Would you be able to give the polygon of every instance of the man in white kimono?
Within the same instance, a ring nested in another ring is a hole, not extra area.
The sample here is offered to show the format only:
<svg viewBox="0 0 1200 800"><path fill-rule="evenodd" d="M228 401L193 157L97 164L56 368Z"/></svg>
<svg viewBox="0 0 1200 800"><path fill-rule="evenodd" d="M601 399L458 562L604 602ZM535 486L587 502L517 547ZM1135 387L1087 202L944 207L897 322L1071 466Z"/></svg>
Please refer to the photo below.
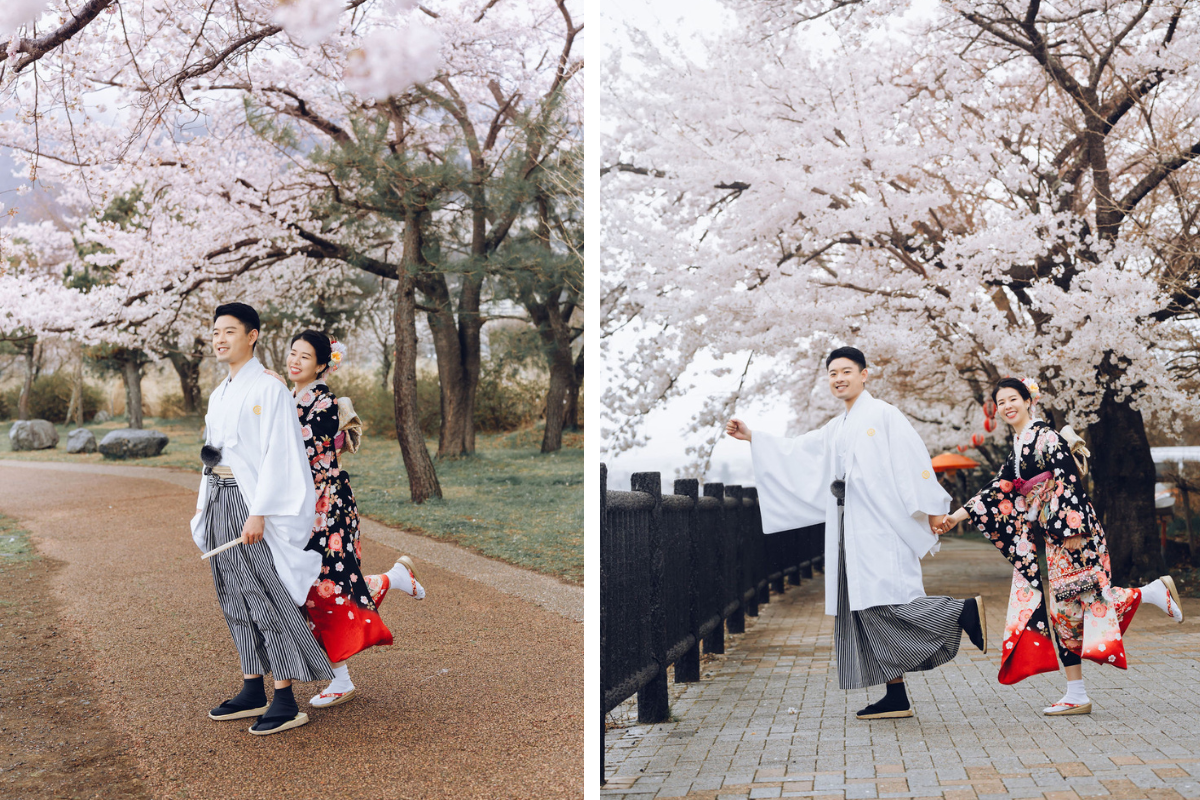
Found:
<svg viewBox="0 0 1200 800"><path fill-rule="evenodd" d="M206 467L191 528L195 543L205 553L235 540L241 543L210 558L217 597L238 651L245 681L241 693L209 712L213 720L231 720L260 716L249 732L261 735L277 733L305 724L309 718L296 707L291 681L331 680L334 676L326 654L315 639L302 607L322 565L321 553L305 550L315 524L315 491L294 400L286 388L268 374L253 354L260 323L255 309L239 302L219 306L214 313L213 344L217 361L229 366L229 375L210 396L206 421L206 442L200 453ZM275 691L269 708L265 699L264 674L273 674Z"/></svg>
<svg viewBox="0 0 1200 800"><path fill-rule="evenodd" d="M950 508L951 498L937 482L928 452L913 427L898 409L871 396L864 387L868 376L865 356L854 347L835 349L826 360L831 390L847 409L821 428L793 439L752 432L737 418L727 424L727 435L750 442L765 534L825 523L826 613L835 616L835 645L839 684L844 690L887 684L886 697L857 712L860 719L911 717L913 713L904 685L903 673L936 668L956 657L963 630L977 647L987 652L981 596L968 600L925 596L919 559L938 548L938 526Z"/></svg>

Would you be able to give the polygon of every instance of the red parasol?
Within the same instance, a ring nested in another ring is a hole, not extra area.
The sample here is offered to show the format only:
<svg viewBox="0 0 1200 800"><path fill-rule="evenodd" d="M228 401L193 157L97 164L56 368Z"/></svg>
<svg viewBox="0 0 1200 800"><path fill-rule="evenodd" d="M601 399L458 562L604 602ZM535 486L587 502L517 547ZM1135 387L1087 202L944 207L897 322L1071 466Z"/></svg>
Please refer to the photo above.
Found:
<svg viewBox="0 0 1200 800"><path fill-rule="evenodd" d="M933 458L932 462L935 472L953 472L959 469L971 469L980 465L971 458L958 454L952 453L945 453Z"/></svg>

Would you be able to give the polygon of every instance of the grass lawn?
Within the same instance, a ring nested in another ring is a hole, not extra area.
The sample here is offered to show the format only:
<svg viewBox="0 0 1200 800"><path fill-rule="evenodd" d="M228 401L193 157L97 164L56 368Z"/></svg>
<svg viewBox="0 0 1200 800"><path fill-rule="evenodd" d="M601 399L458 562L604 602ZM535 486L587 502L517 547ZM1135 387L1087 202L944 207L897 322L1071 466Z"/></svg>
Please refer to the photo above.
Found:
<svg viewBox="0 0 1200 800"><path fill-rule="evenodd" d="M564 435L564 448L556 454L540 454L541 428L533 428L508 434L478 434L475 456L435 463L444 497L418 506L411 503L401 454L395 441L367 436L359 453L343 457L361 513L376 520L468 547L485 555L575 583L583 582L583 464L582 434ZM108 461L98 453L69 455L65 451L68 427L59 425L60 444L53 450L12 453L7 434L8 423L0 423L0 459L122 464L179 468L199 472L200 418L146 419L144 428L162 430L171 440L163 454L155 458ZM125 427L121 421L87 426L99 440L110 430ZM436 453L436 440L426 442L431 453Z"/></svg>
<svg viewBox="0 0 1200 800"><path fill-rule="evenodd" d="M18 526L16 521L0 514L0 564L27 560L36 556L28 539L28 534Z"/></svg>

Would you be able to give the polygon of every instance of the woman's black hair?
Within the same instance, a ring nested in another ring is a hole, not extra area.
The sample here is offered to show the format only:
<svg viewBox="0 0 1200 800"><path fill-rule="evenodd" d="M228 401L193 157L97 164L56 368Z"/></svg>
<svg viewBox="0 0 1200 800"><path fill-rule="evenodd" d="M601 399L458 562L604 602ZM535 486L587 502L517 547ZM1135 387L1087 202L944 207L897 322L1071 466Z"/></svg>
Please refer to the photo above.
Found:
<svg viewBox="0 0 1200 800"><path fill-rule="evenodd" d="M1005 377L996 383L994 387L991 396L994 404L998 393L1002 388L1010 388L1016 390L1024 400L1031 401L1032 396L1025 384L1021 380L1011 377Z"/></svg>
<svg viewBox="0 0 1200 800"><path fill-rule="evenodd" d="M331 361L332 349L329 337L322 332L309 329L301 332L292 337L290 344L294 345L296 341L304 339L314 350L317 363L325 366L317 372L318 378L325 373Z"/></svg>
<svg viewBox="0 0 1200 800"><path fill-rule="evenodd" d="M825 366L828 368L832 361L839 358L845 358L850 360L857 364L861 370L865 370L867 366L865 355L857 348L847 346L845 347L840 347L831 352L827 358Z"/></svg>

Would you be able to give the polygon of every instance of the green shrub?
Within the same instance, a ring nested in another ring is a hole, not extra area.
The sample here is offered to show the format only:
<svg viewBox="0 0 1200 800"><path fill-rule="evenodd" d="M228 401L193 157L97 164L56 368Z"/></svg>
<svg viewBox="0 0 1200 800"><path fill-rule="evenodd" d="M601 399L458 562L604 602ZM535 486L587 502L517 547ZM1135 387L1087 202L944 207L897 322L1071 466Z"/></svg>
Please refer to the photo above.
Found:
<svg viewBox="0 0 1200 800"><path fill-rule="evenodd" d="M70 404L74 379L69 373L58 371L50 374L40 376L34 380L30 396L29 409L31 419L43 419L56 423L65 423ZM20 391L20 385L9 388L0 399L0 418L16 418ZM84 420L90 420L102 405L102 394L97 388L84 382Z"/></svg>
<svg viewBox="0 0 1200 800"><path fill-rule="evenodd" d="M377 374L359 371L337 375L329 380L330 387L336 395L350 397L358 414L363 422L365 436L395 440L394 410L390 388L385 388L380 382Z"/></svg>
<svg viewBox="0 0 1200 800"><path fill-rule="evenodd" d="M174 391L161 395L153 405L154 412L151 416L167 419L175 419L187 416L184 410L184 399L181 391Z"/></svg>
<svg viewBox="0 0 1200 800"><path fill-rule="evenodd" d="M512 431L527 427L541 417L543 408L545 387L542 382L510 374L506 376L500 367L487 363L481 371L476 398L474 420L477 432L499 433Z"/></svg>

